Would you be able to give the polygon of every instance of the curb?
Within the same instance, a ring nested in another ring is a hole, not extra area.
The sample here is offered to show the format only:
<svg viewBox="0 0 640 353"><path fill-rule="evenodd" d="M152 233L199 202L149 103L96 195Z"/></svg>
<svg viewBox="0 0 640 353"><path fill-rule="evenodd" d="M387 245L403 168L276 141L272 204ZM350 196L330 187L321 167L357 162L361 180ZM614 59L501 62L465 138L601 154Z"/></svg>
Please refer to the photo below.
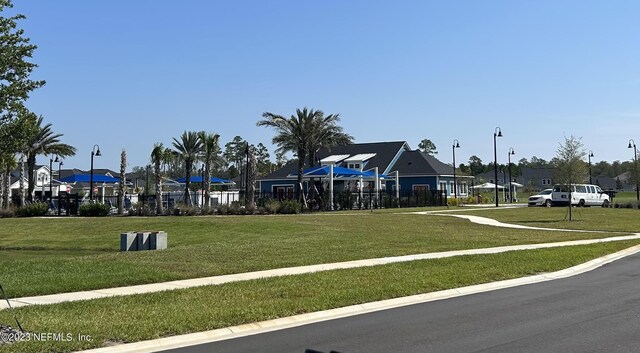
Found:
<svg viewBox="0 0 640 353"><path fill-rule="evenodd" d="M114 346L82 351L86 353L145 353L191 346L253 335L320 322L417 304L446 299L501 289L565 278L591 271L609 263L640 252L640 244L630 248L589 261L585 263L555 272L476 285L374 302L360 304L334 309L248 324L202 332Z"/></svg>

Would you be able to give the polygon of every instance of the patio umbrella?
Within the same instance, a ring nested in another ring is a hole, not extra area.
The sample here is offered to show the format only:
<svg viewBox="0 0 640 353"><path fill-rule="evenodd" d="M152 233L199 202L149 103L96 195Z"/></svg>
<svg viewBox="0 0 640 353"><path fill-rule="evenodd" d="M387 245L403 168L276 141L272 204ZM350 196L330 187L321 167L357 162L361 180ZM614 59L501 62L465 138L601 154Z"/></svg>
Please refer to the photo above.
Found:
<svg viewBox="0 0 640 353"><path fill-rule="evenodd" d="M60 182L67 183L71 183L82 182L89 183L91 179L91 174L73 174L59 180ZM120 179L112 177L105 175L99 175L93 174L93 183L119 183Z"/></svg>

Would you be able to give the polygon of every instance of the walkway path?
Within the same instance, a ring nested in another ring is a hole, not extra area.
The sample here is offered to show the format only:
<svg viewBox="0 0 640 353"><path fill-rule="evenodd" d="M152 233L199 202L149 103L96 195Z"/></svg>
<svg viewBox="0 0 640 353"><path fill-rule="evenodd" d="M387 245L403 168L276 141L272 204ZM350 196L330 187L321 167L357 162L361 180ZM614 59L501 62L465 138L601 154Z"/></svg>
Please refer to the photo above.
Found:
<svg viewBox="0 0 640 353"><path fill-rule="evenodd" d="M606 238L535 244L519 245L477 249L461 250L390 257L360 260L276 269L236 274L181 280L159 283L112 288L29 297L10 299L11 307L18 307L42 304L54 304L64 302L86 300L124 295L140 294L210 285L215 285L264 278L303 274L325 271L381 265L393 263L467 255L492 254L510 251L528 250L567 246L582 245L625 240L640 239L640 233ZM488 218L464 215L454 215L440 212L437 214L465 218L476 223L510 228L543 230L548 231L577 231L522 226L502 223ZM4 300L0 305L0 310L8 308L8 304ZM415 214L433 214L433 211L418 212Z"/></svg>

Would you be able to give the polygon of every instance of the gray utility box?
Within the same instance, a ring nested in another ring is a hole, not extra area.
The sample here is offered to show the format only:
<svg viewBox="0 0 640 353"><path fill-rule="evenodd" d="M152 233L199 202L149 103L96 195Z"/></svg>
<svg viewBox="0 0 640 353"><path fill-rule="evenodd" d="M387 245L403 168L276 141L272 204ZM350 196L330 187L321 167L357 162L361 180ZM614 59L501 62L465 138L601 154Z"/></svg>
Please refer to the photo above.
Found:
<svg viewBox="0 0 640 353"><path fill-rule="evenodd" d="M141 231L139 232L128 232L120 234L120 251L133 251L166 249L168 244L167 239L167 233L163 231L147 232Z"/></svg>

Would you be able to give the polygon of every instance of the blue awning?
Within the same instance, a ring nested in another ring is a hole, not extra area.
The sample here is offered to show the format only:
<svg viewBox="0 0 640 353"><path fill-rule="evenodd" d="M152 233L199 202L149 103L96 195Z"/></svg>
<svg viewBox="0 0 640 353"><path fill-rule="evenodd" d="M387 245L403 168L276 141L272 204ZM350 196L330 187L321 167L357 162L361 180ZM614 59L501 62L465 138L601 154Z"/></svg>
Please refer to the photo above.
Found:
<svg viewBox="0 0 640 353"><path fill-rule="evenodd" d="M68 176L59 180L60 182L69 183L83 182L88 183L91 181L91 174L74 174L69 176ZM106 175L101 175L93 174L93 183L118 183L121 179L111 177Z"/></svg>
<svg viewBox="0 0 640 353"><path fill-rule="evenodd" d="M334 166L333 169L333 177L344 177L348 178L359 177L366 177L366 174L357 170L342 167ZM330 166L320 166L307 169L303 171L303 177L317 177L328 176L330 172ZM297 172L290 174L293 176L297 176Z"/></svg>

